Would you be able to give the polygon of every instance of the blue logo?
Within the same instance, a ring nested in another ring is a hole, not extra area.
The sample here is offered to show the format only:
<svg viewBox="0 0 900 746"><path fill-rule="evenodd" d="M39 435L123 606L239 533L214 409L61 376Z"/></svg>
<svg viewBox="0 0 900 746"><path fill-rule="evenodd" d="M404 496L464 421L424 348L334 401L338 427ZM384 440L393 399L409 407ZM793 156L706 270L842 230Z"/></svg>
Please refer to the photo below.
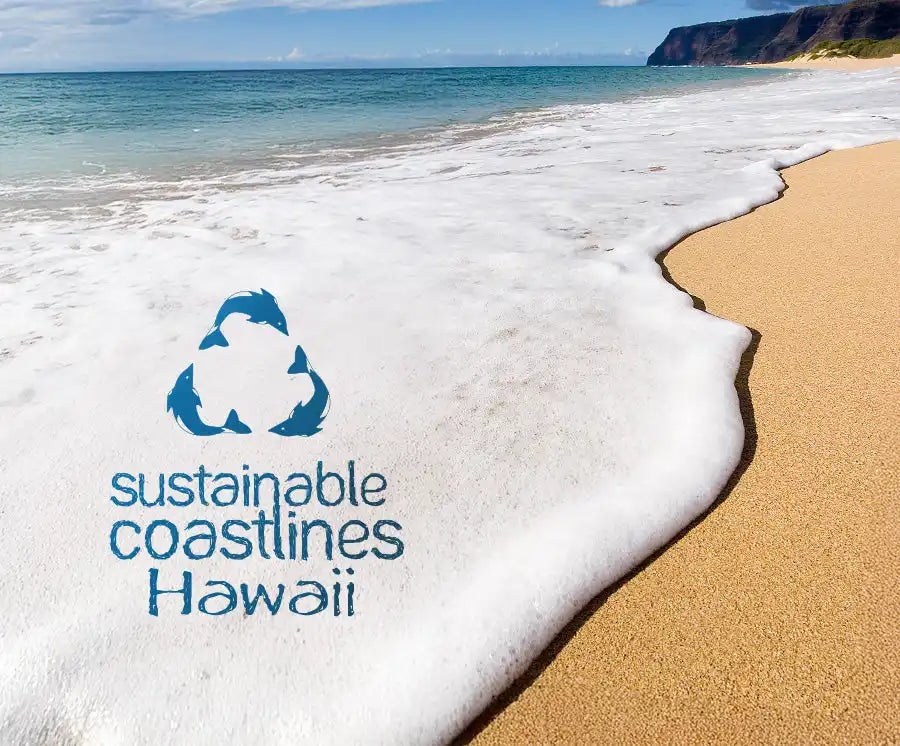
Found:
<svg viewBox="0 0 900 746"><path fill-rule="evenodd" d="M249 435L252 429L242 421L236 410L231 409L223 425L208 424L201 417L199 411L203 405L194 385L194 366L192 362L178 377L167 397L167 409L182 429L195 436L206 437L227 433ZM282 437L309 437L321 431L321 425L328 413L330 405L330 393L324 381L311 366L303 348L297 344L294 353L294 359L287 371L288 376L307 375L313 383L313 394L307 402L298 403L284 420L267 430ZM224 301L215 317L213 325L199 345L201 351L216 347L228 348L229 342L220 328L226 319L235 314L243 315L251 323L272 328L283 335L288 335L287 322L274 296L264 289L260 292L248 291L236 293Z"/></svg>
<svg viewBox="0 0 900 746"><path fill-rule="evenodd" d="M249 291L237 293L225 300L217 314L212 328L201 342L199 347L201 351L215 346L228 347L228 342L221 330L221 326L227 318L233 314L242 314L247 316L247 320L251 323L270 326L284 335L288 335L287 322L273 295L263 289L260 293Z"/></svg>

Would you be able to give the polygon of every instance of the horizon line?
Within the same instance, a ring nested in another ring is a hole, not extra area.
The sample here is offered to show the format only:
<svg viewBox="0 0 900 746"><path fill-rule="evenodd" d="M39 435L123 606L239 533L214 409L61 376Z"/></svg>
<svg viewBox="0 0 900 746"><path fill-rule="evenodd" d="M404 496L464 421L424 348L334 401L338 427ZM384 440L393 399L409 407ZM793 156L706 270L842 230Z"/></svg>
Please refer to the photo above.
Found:
<svg viewBox="0 0 900 746"><path fill-rule="evenodd" d="M385 71L459 69L526 68L550 68L631 67L647 67L646 62L622 63L574 62L570 63L554 62L527 64L513 62L505 64L466 64L380 65L376 64L357 66L338 64L331 65L289 66L272 63L268 65L243 67L239 66L189 66L157 67L153 66L137 67L121 67L73 68L38 70L0 70L0 76L90 74L187 73L212 72L280 72Z"/></svg>

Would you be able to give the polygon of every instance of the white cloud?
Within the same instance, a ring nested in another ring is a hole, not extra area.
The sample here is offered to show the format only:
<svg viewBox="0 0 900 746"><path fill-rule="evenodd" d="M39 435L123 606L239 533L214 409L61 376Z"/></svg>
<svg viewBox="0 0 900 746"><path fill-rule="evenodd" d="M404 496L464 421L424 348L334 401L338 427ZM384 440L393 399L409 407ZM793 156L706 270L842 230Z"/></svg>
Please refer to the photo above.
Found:
<svg viewBox="0 0 900 746"><path fill-rule="evenodd" d="M279 7L295 10L342 10L366 7L426 2L430 0L124 0L114 3L102 0L0 0L0 33L7 35L21 35L41 37L82 32L99 27L123 25L144 17L159 16L174 18L190 18L252 8Z"/></svg>
<svg viewBox="0 0 900 746"><path fill-rule="evenodd" d="M644 1L642 0L598 0L598 4L602 7L626 7L635 5Z"/></svg>
<svg viewBox="0 0 900 746"><path fill-rule="evenodd" d="M266 58L266 61L271 62L299 61L308 59L307 55L298 47L294 47L289 53L285 55L271 56Z"/></svg>

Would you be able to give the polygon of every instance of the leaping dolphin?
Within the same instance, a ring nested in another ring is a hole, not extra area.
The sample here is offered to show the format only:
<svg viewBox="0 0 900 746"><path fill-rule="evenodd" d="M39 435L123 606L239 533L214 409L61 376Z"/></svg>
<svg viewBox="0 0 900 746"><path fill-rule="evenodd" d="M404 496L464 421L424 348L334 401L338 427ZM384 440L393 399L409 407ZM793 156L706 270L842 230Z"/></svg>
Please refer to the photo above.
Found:
<svg viewBox="0 0 900 746"><path fill-rule="evenodd" d="M212 436L227 432L239 434L249 434L252 430L239 419L237 412L232 409L229 414L224 425L220 427L206 424L201 419L198 411L202 404L193 382L193 364L192 364L180 374L167 398L167 411L171 411L176 421L186 431L197 436Z"/></svg>
<svg viewBox="0 0 900 746"><path fill-rule="evenodd" d="M300 345L297 345L295 352L295 359L291 366L287 371L289 375L308 373L310 369L307 357L304 351Z"/></svg>
<svg viewBox="0 0 900 746"><path fill-rule="evenodd" d="M246 315L249 322L264 325L268 325L285 335L288 335L287 322L273 295L264 289L260 292L245 291L234 294L224 301L215 318L213 326L201 342L199 349L204 350L214 346L228 347L229 343L220 328L223 322L231 315L236 313Z"/></svg>
<svg viewBox="0 0 900 746"><path fill-rule="evenodd" d="M314 394L306 404L298 404L287 419L271 428L270 432L286 437L292 437L296 436L309 437L321 431L320 425L326 417L330 406L330 395L327 387L322 379L311 367L302 347L298 345L295 351L295 361L288 370L288 374L308 373L314 385Z"/></svg>

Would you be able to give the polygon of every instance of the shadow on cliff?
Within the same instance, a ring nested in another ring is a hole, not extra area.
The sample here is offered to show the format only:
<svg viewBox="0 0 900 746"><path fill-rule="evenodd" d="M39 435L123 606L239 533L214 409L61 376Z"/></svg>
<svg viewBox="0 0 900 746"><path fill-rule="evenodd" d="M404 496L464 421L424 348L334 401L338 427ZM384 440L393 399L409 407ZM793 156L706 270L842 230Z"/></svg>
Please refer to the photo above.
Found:
<svg viewBox="0 0 900 746"><path fill-rule="evenodd" d="M745 428L745 441L738 465L719 496L707 511L676 535L672 540L649 557L632 571L594 598L569 622L550 644L531 664L527 670L453 741L453 746L463 746L469 743L484 730L529 687L535 682L582 627L616 591L639 574L672 546L678 542L728 498L754 459L757 447L757 428L749 381L750 372L762 337L759 331L750 328L752 339L742 356L736 376L735 385L738 394L740 410ZM656 260L666 280L680 290L691 296L695 308L705 312L706 304L702 299L689 293L674 280L665 264L667 255L689 237L689 235L659 255Z"/></svg>

